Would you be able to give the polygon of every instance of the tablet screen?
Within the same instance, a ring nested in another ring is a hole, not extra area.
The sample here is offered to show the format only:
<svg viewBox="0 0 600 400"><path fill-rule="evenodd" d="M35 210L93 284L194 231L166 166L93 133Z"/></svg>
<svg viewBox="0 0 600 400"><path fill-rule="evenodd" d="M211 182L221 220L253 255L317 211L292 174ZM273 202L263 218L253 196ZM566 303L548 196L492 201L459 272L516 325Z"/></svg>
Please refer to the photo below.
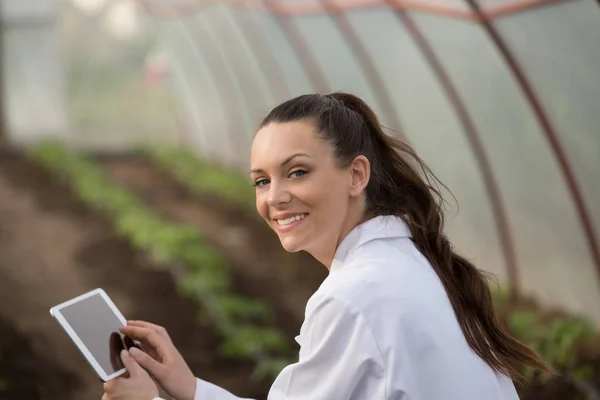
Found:
<svg viewBox="0 0 600 400"><path fill-rule="evenodd" d="M107 375L113 374L123 368L119 352L125 347L129 348L132 342L119 332L119 327L124 326L100 294L95 294L82 300L61 309L61 314Z"/></svg>

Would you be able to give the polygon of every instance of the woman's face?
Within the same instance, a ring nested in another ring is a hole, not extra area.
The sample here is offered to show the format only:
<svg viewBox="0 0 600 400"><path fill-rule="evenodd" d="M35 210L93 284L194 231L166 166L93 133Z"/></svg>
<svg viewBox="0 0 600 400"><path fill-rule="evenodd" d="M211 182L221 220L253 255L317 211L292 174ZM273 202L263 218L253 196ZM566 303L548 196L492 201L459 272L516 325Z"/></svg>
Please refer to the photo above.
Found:
<svg viewBox="0 0 600 400"><path fill-rule="evenodd" d="M354 167L341 168L337 166L331 146L317 136L315 125L308 121L296 121L285 123L271 123L259 130L255 137L251 152L251 178L256 186L256 205L259 213L277 234L285 250L293 253L303 249L328 266L341 239L358 223L365 205L355 199L363 192L356 189L356 172Z"/></svg>

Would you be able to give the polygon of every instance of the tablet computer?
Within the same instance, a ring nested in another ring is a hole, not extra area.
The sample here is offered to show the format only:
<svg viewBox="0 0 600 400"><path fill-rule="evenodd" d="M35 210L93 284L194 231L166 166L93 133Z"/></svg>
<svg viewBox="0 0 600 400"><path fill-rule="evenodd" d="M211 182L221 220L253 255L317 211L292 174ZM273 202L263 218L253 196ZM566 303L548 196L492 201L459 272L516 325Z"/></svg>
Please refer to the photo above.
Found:
<svg viewBox="0 0 600 400"><path fill-rule="evenodd" d="M137 343L119 332L119 327L127 325L124 317L103 289L98 288L55 306L50 309L50 313L64 330L103 382L108 381L127 372L121 361L120 354L122 349L128 349Z"/></svg>

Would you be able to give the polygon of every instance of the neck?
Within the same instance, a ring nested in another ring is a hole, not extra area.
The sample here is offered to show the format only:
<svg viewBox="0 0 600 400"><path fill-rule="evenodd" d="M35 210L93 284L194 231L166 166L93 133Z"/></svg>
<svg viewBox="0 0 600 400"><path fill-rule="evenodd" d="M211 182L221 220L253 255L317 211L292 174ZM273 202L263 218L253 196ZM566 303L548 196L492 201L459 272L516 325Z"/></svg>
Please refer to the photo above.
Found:
<svg viewBox="0 0 600 400"><path fill-rule="evenodd" d="M333 247L326 248L321 252L310 253L314 258L322 264L329 270L330 270L337 249L346 236L357 226L370 219L365 213L363 208L356 208L355 212L350 211L347 216L342 225Z"/></svg>

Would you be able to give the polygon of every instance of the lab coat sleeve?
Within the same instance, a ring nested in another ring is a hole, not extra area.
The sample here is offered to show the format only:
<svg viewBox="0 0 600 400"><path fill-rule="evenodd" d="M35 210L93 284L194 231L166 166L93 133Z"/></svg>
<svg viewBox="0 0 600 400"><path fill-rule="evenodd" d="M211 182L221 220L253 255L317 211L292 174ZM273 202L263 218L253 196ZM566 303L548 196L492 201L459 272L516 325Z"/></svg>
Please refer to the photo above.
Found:
<svg viewBox="0 0 600 400"><path fill-rule="evenodd" d="M334 400L365 399L374 400L385 399L385 371L382 358L373 335L362 314L351 304L343 300L327 297L317 300L313 310L307 317L301 333L297 338L300 348L299 361L283 369L269 391L268 400ZM217 386L198 378L194 400L250 400L240 398Z"/></svg>
<svg viewBox="0 0 600 400"><path fill-rule="evenodd" d="M253 400L249 399L240 398L232 394L226 390L218 386L203 380L197 378L196 383L196 390L194 400ZM157 397L152 400L165 400L164 398Z"/></svg>

